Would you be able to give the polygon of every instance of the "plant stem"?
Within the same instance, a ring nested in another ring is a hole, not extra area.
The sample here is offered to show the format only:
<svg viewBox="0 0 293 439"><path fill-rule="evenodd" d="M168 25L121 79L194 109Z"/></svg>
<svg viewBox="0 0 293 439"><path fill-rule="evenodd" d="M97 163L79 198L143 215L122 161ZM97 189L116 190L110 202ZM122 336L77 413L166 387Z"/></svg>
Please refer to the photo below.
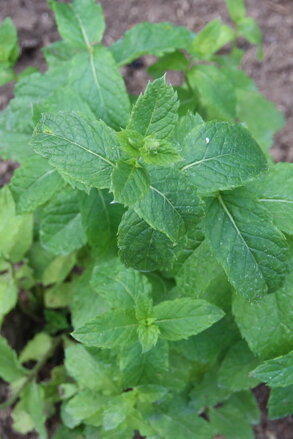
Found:
<svg viewBox="0 0 293 439"><path fill-rule="evenodd" d="M26 377L24 381L12 397L0 405L0 410L9 407L14 404L27 384L28 384L35 378L46 363L47 361L53 354L61 342L63 337L61 336L60 336L55 338L53 342L52 346L46 353L37 363L35 366Z"/></svg>

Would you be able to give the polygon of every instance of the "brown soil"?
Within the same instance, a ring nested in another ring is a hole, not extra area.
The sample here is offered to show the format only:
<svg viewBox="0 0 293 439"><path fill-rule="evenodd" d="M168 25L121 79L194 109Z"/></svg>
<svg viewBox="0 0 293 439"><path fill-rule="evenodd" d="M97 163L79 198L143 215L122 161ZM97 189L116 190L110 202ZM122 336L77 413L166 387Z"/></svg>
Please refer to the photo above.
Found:
<svg viewBox="0 0 293 439"><path fill-rule="evenodd" d="M293 161L293 112L291 102L292 98L293 78L293 0L247 0L249 14L257 19L264 33L264 45L265 63L256 60L256 53L254 48L249 47L245 60L245 68L254 79L262 92L269 98L274 101L285 114L287 121L287 126L276 136L273 152L274 158L278 160ZM107 45L119 38L130 26L142 21L171 21L177 24L184 25L196 32L212 19L220 16L227 19L223 0L123 0L100 0L104 8L108 27L104 40ZM7 16L11 16L18 28L22 50L21 58L17 66L18 72L30 65L35 66L42 70L46 68L40 48L59 38L46 0L0 0L0 21ZM267 420L265 407L267 398L267 390L262 386L256 393L263 412L261 425L256 428L256 439L293 439L293 417L271 422ZM141 69L139 64L134 68L128 66L125 70L127 83L133 92L139 92L144 88L148 78L144 70L142 62ZM0 415L0 439L16 439L24 437L12 433L10 428L9 411L3 411ZM3 161L0 165L0 186L7 182L15 164ZM0 88L0 108L4 108L13 94L13 83ZM0 399L4 396L6 391L5 387L0 385ZM34 438L34 435L27 435L26 438Z"/></svg>

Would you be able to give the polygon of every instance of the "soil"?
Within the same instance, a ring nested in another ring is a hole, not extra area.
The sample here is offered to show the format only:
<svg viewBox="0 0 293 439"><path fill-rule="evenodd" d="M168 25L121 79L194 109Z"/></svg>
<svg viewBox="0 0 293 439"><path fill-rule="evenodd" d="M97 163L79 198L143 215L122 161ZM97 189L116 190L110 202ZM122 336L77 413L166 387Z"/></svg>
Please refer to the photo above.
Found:
<svg viewBox="0 0 293 439"><path fill-rule="evenodd" d="M291 105L293 84L293 0L247 0L248 11L250 15L257 19L264 33L264 48L265 62L257 61L255 48L249 46L243 66L255 80L260 90L284 112L287 122L285 127L276 137L272 152L276 161L293 161L293 110ZM123 0L100 0L104 8L107 24L107 29L104 39L105 44L109 45L118 38L131 26L142 21L171 21L177 24L186 26L193 31L198 31L210 20L220 16L228 20L223 0ZM51 12L48 7L46 0L0 0L0 21L8 15L12 18L18 30L22 49L21 56L16 68L19 72L28 66L34 66L44 71L46 67L41 51L42 47L58 39L58 35ZM262 420L260 425L255 428L255 439L293 439L293 416L277 421L268 421L265 408L269 390L262 386L255 391L262 410ZM145 72L145 66L149 61L148 57L139 62L125 68L124 71L127 84L131 92L139 93L144 88L149 78ZM9 410L0 412L0 439L19 439L24 437L12 432ZM0 162L0 186L8 181L16 165L11 162ZM0 88L0 109L5 107L13 95L13 83ZM5 397L7 390L4 384L0 385L0 401ZM25 435L27 439L35 439L35 435ZM13 327L15 318L7 319ZM19 341L11 339L12 345L17 345Z"/></svg>

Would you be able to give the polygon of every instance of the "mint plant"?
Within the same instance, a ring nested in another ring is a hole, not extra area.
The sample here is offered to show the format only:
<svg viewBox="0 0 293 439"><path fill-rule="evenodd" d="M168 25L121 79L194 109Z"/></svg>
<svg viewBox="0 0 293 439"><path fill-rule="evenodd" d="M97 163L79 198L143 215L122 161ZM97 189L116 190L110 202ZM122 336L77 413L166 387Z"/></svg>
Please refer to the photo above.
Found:
<svg viewBox="0 0 293 439"><path fill-rule="evenodd" d="M75 0L69 4L50 1L62 40L43 49L49 70L20 79L15 88L15 96L0 116L0 145L2 157L21 163L10 183L0 190L0 320L5 325L9 320L9 312L15 308L30 321L38 323L34 334L20 352L14 351L3 335L0 339L0 377L9 384L10 395L1 407L12 406L13 428L24 434L35 430L41 439L49 437L46 421L58 410L61 420L53 439L77 438L132 439L135 433L149 439L186 438L211 439L219 433L227 439L249 439L254 437L252 426L260 421L260 412L251 389L263 381L272 388L268 412L273 419L293 412L293 396L292 243L293 224L292 193L293 167L288 163L274 164L268 155L274 133L283 126L283 116L257 89L254 83L239 66L244 52L237 46L240 37L261 48L261 34L255 22L248 16L243 1L226 1L234 26L230 27L218 20L211 22L198 34L169 23L143 23L135 26L109 48L101 45L105 25L101 7L93 0ZM139 97L128 96L119 68L146 53L158 58L148 69L154 78ZM181 86L171 87L164 73L170 70L182 71L184 78Z"/></svg>

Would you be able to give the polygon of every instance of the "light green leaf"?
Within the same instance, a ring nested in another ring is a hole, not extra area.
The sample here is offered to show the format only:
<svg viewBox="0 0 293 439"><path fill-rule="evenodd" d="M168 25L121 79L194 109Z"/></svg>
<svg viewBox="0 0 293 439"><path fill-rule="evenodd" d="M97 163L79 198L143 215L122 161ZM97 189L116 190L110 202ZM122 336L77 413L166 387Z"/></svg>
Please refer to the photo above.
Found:
<svg viewBox="0 0 293 439"><path fill-rule="evenodd" d="M216 119L226 121L234 121L236 116L236 99L235 90L232 83L228 81L224 73L218 68L212 65L197 65L190 70L187 76L189 82L199 99L201 106L200 112L207 119Z"/></svg>
<svg viewBox="0 0 293 439"><path fill-rule="evenodd" d="M293 304L292 286L293 279L290 273L283 288L277 292L264 297L259 303L250 303L246 300L238 295L234 295L233 306L233 311L236 322L240 330L242 335L246 340L251 350L262 358L267 359L278 356L287 354L289 350L293 350L293 327L291 311Z"/></svg>
<svg viewBox="0 0 293 439"><path fill-rule="evenodd" d="M199 126L191 131L186 138L182 148L181 154L184 159L184 165L179 165L191 182L197 186L199 191L206 194L210 192L231 189L243 185L254 178L259 174L267 169L267 163L264 155L257 144L246 129L240 125L234 125L223 122L210 122L203 126Z"/></svg>
<svg viewBox="0 0 293 439"><path fill-rule="evenodd" d="M0 63L0 86L2 86L11 81L17 80L16 79L16 74L12 68L6 67L6 65L1 65ZM0 29L0 34L1 32L1 27ZM1 50L1 45L0 47L0 52Z"/></svg>
<svg viewBox="0 0 293 439"><path fill-rule="evenodd" d="M96 391L106 388L116 392L117 390L113 380L112 379L112 368L109 368L109 364L104 364L99 357L94 355L80 344L74 344L65 349L65 366L70 376L76 380L81 389L88 389Z"/></svg>
<svg viewBox="0 0 293 439"><path fill-rule="evenodd" d="M72 423L70 426L70 428L74 427L80 424L84 420L97 413L97 412L101 412L104 408L106 400L106 397L95 391L88 389L86 389L79 392L65 404L64 409L66 415L70 417Z"/></svg>
<svg viewBox="0 0 293 439"><path fill-rule="evenodd" d="M25 160L21 167L16 170L11 181L10 187L16 203L16 208L18 213L22 213L31 212L41 205L46 203L55 193L58 190L62 187L63 181L55 169L48 165L48 161L39 156L35 155L30 158Z"/></svg>
<svg viewBox="0 0 293 439"><path fill-rule="evenodd" d="M145 163L163 166L179 161L182 158L174 148L170 142L162 140L163 141L159 141L153 136L147 136L144 140L144 144L140 152L143 159Z"/></svg>
<svg viewBox="0 0 293 439"><path fill-rule="evenodd" d="M220 367L218 375L218 381L220 386L228 389L234 392L237 392L241 390L247 390L255 386L260 382L249 374L259 362L259 361L252 353L249 349L245 341L240 341L232 346L227 353Z"/></svg>
<svg viewBox="0 0 293 439"><path fill-rule="evenodd" d="M48 308L62 308L67 307L71 304L72 296L72 292L70 283L67 282L65 283L58 284L52 287L45 290L44 301L45 307Z"/></svg>
<svg viewBox="0 0 293 439"><path fill-rule="evenodd" d="M204 125L204 121L198 113L194 114L190 112L187 113L187 114L179 118L179 119L175 127L174 136L174 137L173 141L175 145L178 152L181 153L182 149L182 146L185 142L185 140L187 136L192 130L192 129L198 127L196 126Z"/></svg>
<svg viewBox="0 0 293 439"><path fill-rule="evenodd" d="M40 439L47 439L48 436L45 425L46 418L45 413L45 408L44 391L40 385L34 382L30 382L32 383L27 384L24 390L22 395L22 399L25 410L29 415L34 423L34 427L38 434Z"/></svg>
<svg viewBox="0 0 293 439"><path fill-rule="evenodd" d="M82 52L73 57L69 66L69 85L86 101L97 118L101 119L109 125L118 130L125 126L129 118L130 109L130 105L124 82L117 66L110 52L107 48L101 46L97 46L92 48L88 53Z"/></svg>
<svg viewBox="0 0 293 439"><path fill-rule="evenodd" d="M203 213L201 201L196 193L196 188L184 174L173 168L151 167L150 172L151 186L145 197L134 205L133 208L139 217L143 218L151 227L167 235L172 241L177 242L189 229L194 229L199 222Z"/></svg>
<svg viewBox="0 0 293 439"><path fill-rule="evenodd" d="M245 123L245 124L253 136L266 153L273 144L273 138L274 134L282 129L285 123L284 115L279 111L274 103L265 98L262 94L257 91L248 89L242 90L241 89L236 91L237 101L237 115L238 119Z"/></svg>
<svg viewBox="0 0 293 439"><path fill-rule="evenodd" d="M20 49L18 44L16 27L14 25L11 19L8 17L1 22L0 29L0 63L6 63L9 65L14 65L19 54Z"/></svg>
<svg viewBox="0 0 293 439"><path fill-rule="evenodd" d="M1 324L3 317L11 311L15 306L17 302L18 294L18 290L14 280L11 272L0 274L0 324Z"/></svg>
<svg viewBox="0 0 293 439"><path fill-rule="evenodd" d="M0 377L8 382L13 382L18 380L24 377L26 373L26 371L21 365L17 357L16 353L9 345L7 341L4 337L0 337Z"/></svg>
<svg viewBox="0 0 293 439"><path fill-rule="evenodd" d="M200 57L201 58L208 58L217 51L235 38L235 35L233 29L222 23L221 19L218 18L208 23L196 36L193 41L190 45L188 49L190 53Z"/></svg>
<svg viewBox="0 0 293 439"><path fill-rule="evenodd" d="M178 100L172 86L168 85L164 77L149 83L144 93L139 96L132 110L130 120L127 126L127 129L136 131L146 137L146 136L154 134L158 140L167 140L171 138L174 130L174 126L178 118Z"/></svg>
<svg viewBox="0 0 293 439"><path fill-rule="evenodd" d="M168 340L176 341L197 334L206 329L224 316L223 311L217 307L203 300L196 300L189 298L182 298L162 302L154 307L153 316L155 320L155 324L159 326L160 332L160 336Z"/></svg>
<svg viewBox="0 0 293 439"><path fill-rule="evenodd" d="M90 282L92 273L92 268L90 265L81 275L77 277L70 283L70 287L72 292L72 299L70 308L71 310L71 318L74 329L76 329L82 326L90 320L109 309L106 303L101 296L95 293L95 290L91 286Z"/></svg>
<svg viewBox="0 0 293 439"><path fill-rule="evenodd" d="M246 16L246 11L245 0L225 0L226 6L228 10L231 19L236 23L240 20Z"/></svg>
<svg viewBox="0 0 293 439"><path fill-rule="evenodd" d="M31 136L26 134L17 132L12 129L0 127L0 151L2 159L11 159L21 163L25 159L31 156L33 152L31 147L29 143L31 139Z"/></svg>
<svg viewBox="0 0 293 439"><path fill-rule="evenodd" d="M293 169L293 165L289 163L277 163L270 168L269 172L260 177L255 184L248 185L248 189L254 193L259 201L270 213L273 217L275 224L283 231L289 234L293 234Z"/></svg>
<svg viewBox="0 0 293 439"><path fill-rule="evenodd" d="M269 419L277 419L292 415L293 409L293 385L283 388L273 388L271 391L269 400L268 404L269 414Z"/></svg>
<svg viewBox="0 0 293 439"><path fill-rule="evenodd" d="M55 257L49 261L44 270L41 279L42 283L46 286L56 283L58 284L62 282L67 276L70 272L74 266L76 262L76 253L72 253L68 255L62 255Z"/></svg>
<svg viewBox="0 0 293 439"><path fill-rule="evenodd" d="M149 188L149 177L148 173L144 167L135 163L130 163L119 161L111 174L111 191L113 192L115 201L121 202L123 204L130 206L144 197Z"/></svg>
<svg viewBox="0 0 293 439"><path fill-rule="evenodd" d="M1 244L0 249L0 256L13 262L19 262L31 246L32 238L32 215L16 215L15 210L15 204L10 190L8 186L6 186L0 190L0 240Z"/></svg>
<svg viewBox="0 0 293 439"><path fill-rule="evenodd" d="M120 308L129 308L134 307L140 295L149 297L151 292L151 285L145 276L132 269L128 269L120 262L118 257L107 262L98 264L94 267L91 282L91 284L96 293L108 302L111 307Z"/></svg>
<svg viewBox="0 0 293 439"><path fill-rule="evenodd" d="M27 412L24 407L24 404L22 400L20 400L12 411L11 416L13 420L13 429L17 432L21 433L22 434L26 434L34 430L34 423L31 417Z"/></svg>
<svg viewBox="0 0 293 439"><path fill-rule="evenodd" d="M193 34L185 28L177 26L171 23L140 23L125 33L124 37L119 40L112 45L111 51L116 61L119 65L127 64L143 55L148 54L159 56L177 49L182 49L188 46L193 37Z"/></svg>
<svg viewBox="0 0 293 439"><path fill-rule="evenodd" d="M55 13L58 29L63 39L76 47L84 48L85 47L89 48L94 44L98 43L102 38L105 26L102 8L101 5L96 3L95 0L75 0L69 4L64 4L50 0L50 5Z"/></svg>
<svg viewBox="0 0 293 439"><path fill-rule="evenodd" d="M98 316L73 332L73 337L87 346L93 346L107 348L112 348L120 346L124 346L133 343L137 338L137 331L138 323L133 310L124 309L124 310L106 312Z"/></svg>
<svg viewBox="0 0 293 439"><path fill-rule="evenodd" d="M239 189L235 191L224 193L213 199L209 203L206 216L205 226L207 239L218 261L224 269L230 282L239 293L250 300L259 298L268 292L274 291L282 285L287 269L287 244L285 238L272 223L267 213L251 196L247 191Z"/></svg>
<svg viewBox="0 0 293 439"><path fill-rule="evenodd" d="M147 69L149 74L154 78L158 78L164 75L166 71L170 70L173 71L184 71L188 70L189 65L189 61L186 57L181 51L177 50L177 51L171 53L167 53L167 54L161 57L153 64Z"/></svg>
<svg viewBox="0 0 293 439"><path fill-rule="evenodd" d="M265 362L258 366L252 373L253 376L266 383L272 387L285 387L293 385L293 350L286 355L281 356Z"/></svg>
<svg viewBox="0 0 293 439"><path fill-rule="evenodd" d="M263 39L261 30L257 23L255 19L251 17L242 17L237 23L237 32L239 36L243 37L249 42L252 44L260 45L261 44Z"/></svg>
<svg viewBox="0 0 293 439"><path fill-rule="evenodd" d="M140 343L142 347L142 353L148 352L148 351L156 345L160 332L159 328L157 325L151 324L145 324L141 323L138 327L138 338Z"/></svg>
<svg viewBox="0 0 293 439"><path fill-rule="evenodd" d="M105 188L110 186L110 175L115 162L119 159L120 155L118 141L114 132L101 121L90 121L83 118L76 113L58 113L57 115L51 114L44 114L34 133L33 142L36 152L49 160L50 164L57 169L59 173L87 186L92 186L100 188Z"/></svg>
<svg viewBox="0 0 293 439"><path fill-rule="evenodd" d="M20 363L24 363L30 360L38 361L42 358L49 352L52 347L52 339L47 333L41 332L38 333L30 340L28 342L22 350L19 356Z"/></svg>
<svg viewBox="0 0 293 439"><path fill-rule="evenodd" d="M63 190L54 197L47 206L43 209L40 226L40 235L41 243L44 247L46 249L54 254L64 255L68 255L75 250L80 248L86 244L86 237L81 222L81 216L78 207L77 193L70 190Z"/></svg>

